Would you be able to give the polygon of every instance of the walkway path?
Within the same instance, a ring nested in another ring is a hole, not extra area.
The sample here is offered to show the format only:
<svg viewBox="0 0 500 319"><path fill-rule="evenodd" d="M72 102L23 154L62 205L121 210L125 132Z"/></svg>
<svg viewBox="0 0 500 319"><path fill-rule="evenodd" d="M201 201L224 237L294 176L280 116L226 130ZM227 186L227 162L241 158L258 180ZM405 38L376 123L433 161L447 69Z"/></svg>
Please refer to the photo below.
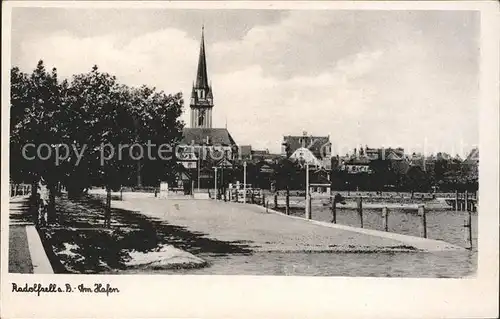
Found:
<svg viewBox="0 0 500 319"><path fill-rule="evenodd" d="M32 219L29 213L27 204L28 200L27 196L10 198L9 207L9 272L14 273L25 273L48 274L52 274L53 271L40 239L38 232L32 222Z"/></svg>
<svg viewBox="0 0 500 319"><path fill-rule="evenodd" d="M183 226L191 231L204 233L206 237L223 241L237 242L250 246L252 250L262 252L305 252L309 251L355 252L401 251L434 250L451 250L460 248L443 242L423 239L413 240L406 240L405 237L416 238L408 236L399 236L391 237L387 233L383 236L375 231L361 232L345 227L326 227L320 223L314 223L304 220L266 211L261 207L247 204L224 202L218 202L211 200L179 200L148 198L135 198L127 200L111 202L113 207L137 211L148 216L162 220L174 225ZM426 245L412 245L424 241Z"/></svg>

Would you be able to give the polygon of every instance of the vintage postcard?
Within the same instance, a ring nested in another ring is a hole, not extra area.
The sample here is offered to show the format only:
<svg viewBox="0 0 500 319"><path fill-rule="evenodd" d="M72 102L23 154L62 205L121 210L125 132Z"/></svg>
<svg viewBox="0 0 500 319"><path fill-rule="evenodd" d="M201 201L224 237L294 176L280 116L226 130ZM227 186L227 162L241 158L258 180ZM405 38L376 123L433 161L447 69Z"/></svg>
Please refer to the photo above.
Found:
<svg viewBox="0 0 500 319"><path fill-rule="evenodd" d="M445 318L498 317L499 145L498 2L84 2L4 1L2 19L2 239L2 318L200 317Z"/></svg>

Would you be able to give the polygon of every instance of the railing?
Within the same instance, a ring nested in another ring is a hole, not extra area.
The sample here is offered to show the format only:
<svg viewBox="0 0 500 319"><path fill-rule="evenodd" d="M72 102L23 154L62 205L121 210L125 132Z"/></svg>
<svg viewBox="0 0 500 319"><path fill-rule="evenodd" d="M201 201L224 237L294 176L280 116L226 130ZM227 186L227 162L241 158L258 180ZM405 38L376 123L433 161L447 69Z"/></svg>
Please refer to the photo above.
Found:
<svg viewBox="0 0 500 319"><path fill-rule="evenodd" d="M14 197L21 196L30 195L31 193L31 187L33 187L29 184L10 184L9 193L10 197Z"/></svg>
<svg viewBox="0 0 500 319"><path fill-rule="evenodd" d="M315 220L337 223L358 227L400 232L404 234L429 238L429 229L436 239L443 239L442 234L436 234L436 227L442 232L453 232L455 237L464 228L468 229L466 241L470 250L473 246L472 223L472 214L476 208L472 204L473 200L468 201L469 205L461 211L468 212L464 215L460 211L446 204L446 200L428 201L434 197L429 195L411 200L405 198L401 201L394 201L384 202L380 196L358 196L353 192L351 196L343 198L345 204L339 203L334 204L332 196L310 196L308 200L298 192L289 192L283 191L271 193L257 189L247 189L246 203L261 205L267 208L276 210L287 214ZM243 202L243 189L228 189L225 201ZM441 214L445 220L436 225L436 216ZM431 223L428 225L428 215L436 210L440 212L431 215ZM453 218L453 226L449 226L447 222L449 218ZM464 217L464 222L456 221ZM305 208L309 204L309 213ZM385 197L393 199L395 197Z"/></svg>

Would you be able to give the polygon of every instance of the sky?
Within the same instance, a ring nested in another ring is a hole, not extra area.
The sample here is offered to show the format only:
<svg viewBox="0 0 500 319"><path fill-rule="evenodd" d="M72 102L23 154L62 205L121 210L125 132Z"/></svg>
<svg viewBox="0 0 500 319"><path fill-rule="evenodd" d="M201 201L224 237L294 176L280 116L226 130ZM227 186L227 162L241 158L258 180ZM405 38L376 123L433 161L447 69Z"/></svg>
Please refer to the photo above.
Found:
<svg viewBox="0 0 500 319"><path fill-rule="evenodd" d="M330 135L334 153L344 154L359 145L373 147L404 147L407 151L428 153L443 151L463 156L478 144L479 86L479 12L469 11L294 10L232 10L140 9L14 8L12 12L12 64L27 72L35 68L37 61L42 59L48 68L56 67L61 78L88 71L95 64L103 71L116 75L120 82L134 86L146 84L169 93L183 92L185 99L185 111L182 118L189 127L189 97L196 74L202 25L204 25L208 72L214 94L213 127L226 127L238 144L280 153L284 135Z"/></svg>

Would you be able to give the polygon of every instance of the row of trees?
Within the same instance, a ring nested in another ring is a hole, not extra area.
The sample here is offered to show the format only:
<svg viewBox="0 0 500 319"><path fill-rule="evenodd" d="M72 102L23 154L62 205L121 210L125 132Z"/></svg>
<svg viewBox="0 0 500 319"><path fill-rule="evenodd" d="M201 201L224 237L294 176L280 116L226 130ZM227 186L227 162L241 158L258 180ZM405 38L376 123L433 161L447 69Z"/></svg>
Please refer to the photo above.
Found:
<svg viewBox="0 0 500 319"><path fill-rule="evenodd" d="M439 159L424 167L415 165L411 165L402 160L397 161L385 160L374 160L369 163L370 172L364 172L355 174L351 174L336 167L332 171L332 183L335 189L344 190L360 190L383 191L385 190L427 192L435 190L444 191L477 191L478 187L478 183L477 166L473 164L455 162L454 160L443 159Z"/></svg>
<svg viewBox="0 0 500 319"><path fill-rule="evenodd" d="M424 169L419 166L412 165L402 160L373 160L368 164L371 172L361 172L354 174L348 172L335 165L330 171L323 170L319 171L314 170L310 171L310 183L326 183L330 176L332 189L337 190L393 191L421 192L440 191L477 191L478 187L477 165L446 159L439 159L434 161ZM304 166L287 158L280 158L274 163L267 163L263 161L255 163L249 162L247 166L247 182L259 188L270 189L272 182L278 190L305 190L305 171ZM218 185L223 186L236 180L243 181L243 168L241 163L234 163L233 168L226 170L219 170ZM213 180L209 180L205 187L213 187ZM264 166L270 168L272 172L260 170Z"/></svg>
<svg viewBox="0 0 500 319"><path fill-rule="evenodd" d="M181 140L183 124L179 119L182 112L183 101L181 93L168 94L146 86L135 88L120 84L114 76L100 71L95 65L90 72L74 75L69 79L59 80L56 68L49 71L45 68L43 61L39 61L35 69L30 74L22 72L18 67L11 68L10 177L13 183L31 183L35 186L43 177L50 191L49 222L55 219L53 204L58 185L63 185L67 188L69 197L78 197L89 185L101 185L107 188L109 199L111 189L123 184L130 184L132 180L141 183L140 179L173 180L175 173L176 162L174 157L170 160L159 160L157 147L161 144L175 145ZM119 159L116 152L120 146L138 144L142 146L151 143L151 156L137 160L141 148L124 149Z"/></svg>

